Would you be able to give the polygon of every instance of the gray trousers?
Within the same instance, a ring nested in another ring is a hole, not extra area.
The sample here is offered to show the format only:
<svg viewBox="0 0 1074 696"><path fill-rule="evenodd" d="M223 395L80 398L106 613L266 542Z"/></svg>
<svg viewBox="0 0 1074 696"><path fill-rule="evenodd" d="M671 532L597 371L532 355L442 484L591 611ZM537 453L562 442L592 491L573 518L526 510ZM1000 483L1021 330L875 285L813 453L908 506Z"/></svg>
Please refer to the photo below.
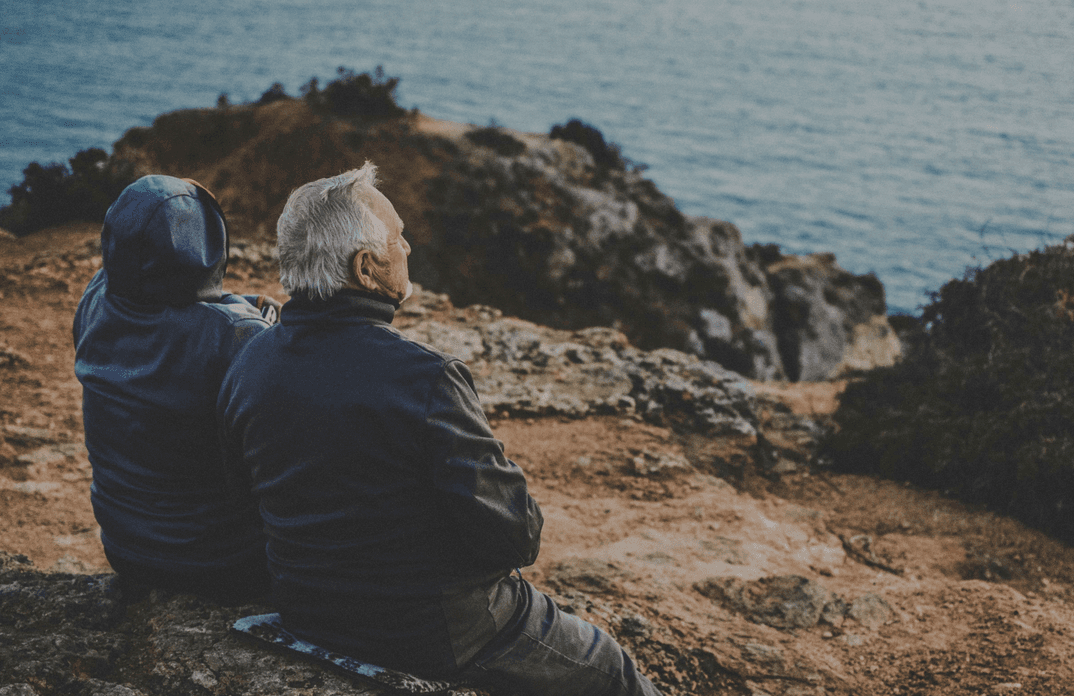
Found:
<svg viewBox="0 0 1074 696"><path fill-rule="evenodd" d="M636 668L633 662L611 636L586 621L558 609L550 598L536 590L529 582L519 579L520 607L513 623L483 650L459 676L464 682L530 696L659 696L660 692Z"/></svg>

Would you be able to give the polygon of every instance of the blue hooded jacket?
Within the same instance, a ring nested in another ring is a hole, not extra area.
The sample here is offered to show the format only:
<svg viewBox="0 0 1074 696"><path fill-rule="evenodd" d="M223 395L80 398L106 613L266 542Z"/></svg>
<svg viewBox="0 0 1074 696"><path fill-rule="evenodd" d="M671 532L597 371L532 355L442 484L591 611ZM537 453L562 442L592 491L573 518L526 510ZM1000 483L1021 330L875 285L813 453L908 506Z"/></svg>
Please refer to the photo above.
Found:
<svg viewBox="0 0 1074 696"><path fill-rule="evenodd" d="M265 552L258 508L249 491L249 473L241 468L224 466L215 417L215 405L222 378L240 347L270 324L246 298L221 292L229 246L224 218L211 193L182 179L157 175L143 177L125 189L107 212L101 235L103 267L90 282L77 309L74 324L76 353L75 374L83 386L83 409L86 444L93 470L91 501L109 559L160 574L209 575L255 564Z"/></svg>

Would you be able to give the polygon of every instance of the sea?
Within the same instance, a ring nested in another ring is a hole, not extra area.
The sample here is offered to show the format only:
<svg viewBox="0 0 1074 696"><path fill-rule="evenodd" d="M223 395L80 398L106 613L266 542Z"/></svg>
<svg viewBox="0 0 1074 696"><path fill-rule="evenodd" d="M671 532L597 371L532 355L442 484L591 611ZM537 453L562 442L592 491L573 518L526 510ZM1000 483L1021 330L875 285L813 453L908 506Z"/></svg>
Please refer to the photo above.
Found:
<svg viewBox="0 0 1074 696"><path fill-rule="evenodd" d="M276 81L293 95L314 76L324 85L342 66L364 73L382 65L386 75L399 78L398 102L437 118L541 133L574 117L595 126L687 213L733 221L748 243L777 243L787 253L835 252L840 265L856 273L874 273L885 283L890 312L915 314L943 284L993 260L1061 241L1074 233L1074 4L1069 0L524 0L258 0L1 0L0 16L0 206L28 163L64 162L81 149L110 146L130 127L149 125L161 112L214 105L223 93L234 103L255 100Z"/></svg>

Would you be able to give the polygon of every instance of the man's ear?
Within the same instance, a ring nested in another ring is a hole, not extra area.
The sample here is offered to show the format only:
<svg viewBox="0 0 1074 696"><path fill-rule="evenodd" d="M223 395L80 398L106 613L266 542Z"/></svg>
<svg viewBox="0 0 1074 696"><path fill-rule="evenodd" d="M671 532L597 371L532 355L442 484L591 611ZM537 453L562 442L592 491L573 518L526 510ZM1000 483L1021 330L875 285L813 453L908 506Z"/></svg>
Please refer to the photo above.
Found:
<svg viewBox="0 0 1074 696"><path fill-rule="evenodd" d="M372 269L375 263L371 253L368 249L364 249L357 252L353 258L351 264L351 270L354 281L359 288L368 292L377 292L379 289L379 284L373 276Z"/></svg>

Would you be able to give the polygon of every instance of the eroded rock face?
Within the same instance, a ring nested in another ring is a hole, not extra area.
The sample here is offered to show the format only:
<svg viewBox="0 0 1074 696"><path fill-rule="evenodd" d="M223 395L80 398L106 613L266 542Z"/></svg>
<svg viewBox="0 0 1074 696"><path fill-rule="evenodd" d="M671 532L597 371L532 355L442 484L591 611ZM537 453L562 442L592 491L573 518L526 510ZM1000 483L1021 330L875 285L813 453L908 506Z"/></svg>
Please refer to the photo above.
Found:
<svg viewBox="0 0 1074 696"><path fill-rule="evenodd" d="M228 631L238 617L272 611L272 607L257 605L226 607L196 597L156 590L133 597L111 574L82 575L38 572L22 558L0 555L0 696L173 696L197 694L240 696L298 694L324 696L383 693L296 657L272 652ZM728 433L757 436L759 404L752 387L738 374L689 354L670 349L644 351L631 346L623 334L611 329L555 330L507 317L487 305L455 309L446 296L418 289L400 311L396 322L405 334L465 359L472 371L486 412L502 417L552 415L571 417L610 414L657 423L674 423L704 434ZM597 562L561 566L550 583L564 592L555 599L597 611L609 627L623 626L621 638L649 663L677 677L682 693L698 693L709 685L738 682L711 654L696 648L682 648L650 636L654 629L634 614L618 614L612 597L599 598L619 581ZM684 475L693 468L685 456L641 451L625 464L621 477L659 481ZM8 425L5 437L33 444L51 437L48 430ZM240 243L233 254L236 265L263 263L269 251ZM23 457L51 457L57 445L50 445Z"/></svg>
<svg viewBox="0 0 1074 696"><path fill-rule="evenodd" d="M818 381L853 370L893 364L900 353L900 342L887 321L883 287L874 275L856 276L840 268L832 254L814 254L806 256L775 256L765 266L766 276L774 295L772 306L776 339L787 376L792 380Z"/></svg>
<svg viewBox="0 0 1074 696"><path fill-rule="evenodd" d="M457 304L484 303L544 325L568 328L598 325L619 327L635 344L645 348L670 347L704 357L747 376L762 379L821 380L851 369L892 363L900 345L887 323L883 286L874 276L856 276L838 267L833 255L783 256L776 247L746 248L739 232L731 223L682 215L671 200L636 172L597 167L587 151L572 143L516 133L520 148L509 154L459 139L457 154L430 185L429 225L435 236L413 252L412 273L422 283L450 294Z"/></svg>
<svg viewBox="0 0 1074 696"><path fill-rule="evenodd" d="M134 129L116 144L116 156L139 172L195 176L219 195L227 211L234 241L249 237L269 241L286 197L296 186L373 160L380 168L384 189L405 222L411 246L410 272L414 281L451 296L456 305L483 304L540 324L565 329L604 326L619 329L641 348L669 347L712 360L731 370L758 379L825 379L849 368L889 364L899 345L886 321L883 288L874 276L856 276L839 268L831 255L783 256L775 245L746 247L737 228L728 222L686 216L651 182L636 171L598 162L583 146L543 135L439 121L419 114L373 124L312 113L302 100L282 100L263 105L177 112L160 117L151 129ZM205 142L205 132L215 133L220 146L191 148L191 142Z"/></svg>
<svg viewBox="0 0 1074 696"><path fill-rule="evenodd" d="M636 416L655 423L677 423L710 434L732 433L756 435L756 398L752 386L740 375L694 355L666 348L646 352L631 346L623 334L610 328L590 328L571 332L545 328L522 320L503 317L499 310L478 305L423 319L437 304L436 296L420 291L400 310L404 335L462 359L469 365L485 411L490 415L560 415L574 417L605 414ZM450 307L445 296L441 306Z"/></svg>

